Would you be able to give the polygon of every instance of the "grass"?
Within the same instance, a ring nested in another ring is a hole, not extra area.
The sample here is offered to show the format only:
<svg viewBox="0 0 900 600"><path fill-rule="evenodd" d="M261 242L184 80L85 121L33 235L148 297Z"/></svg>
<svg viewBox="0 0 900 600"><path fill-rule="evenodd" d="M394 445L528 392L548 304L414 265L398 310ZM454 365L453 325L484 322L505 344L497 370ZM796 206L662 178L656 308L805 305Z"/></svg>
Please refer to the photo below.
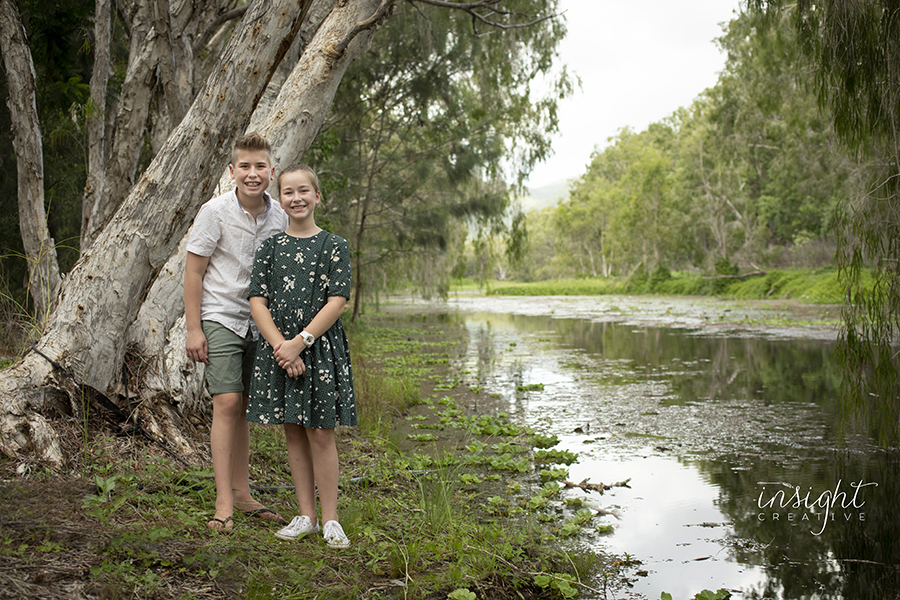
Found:
<svg viewBox="0 0 900 600"><path fill-rule="evenodd" d="M213 513L215 494L211 469L205 465L189 465L160 454L158 448L135 439L97 433L98 422L79 462L80 478L41 472L0 485L0 559L6 567L0 574L0 585L22 596L108 598L317 598L321 599L400 598L564 598L589 589L596 596L624 583L625 567L613 557L578 548L584 536L608 534L608 527L594 523L594 511L565 501L560 481L568 471L553 464L576 460L575 454L553 450L556 440L512 423L505 414L475 414L464 408L480 387L461 383L465 376L449 368L455 346L442 331L368 324L350 328L360 427L338 431L342 473L338 512L353 545L345 550L329 549L319 535L292 542L277 540L269 523L236 512L234 533L226 535L207 530L206 522ZM259 500L290 518L296 505L287 466L283 435L279 427L252 426L251 477ZM0 466L8 475L17 467L8 460ZM406 431L429 433L428 437L408 438Z"/></svg>
<svg viewBox="0 0 900 600"><path fill-rule="evenodd" d="M846 289L835 268L775 270L741 279L709 279L695 274L660 272L648 275L640 273L630 278L597 278L565 279L525 283L521 282L499 281L491 282L489 293L499 295L582 295L586 296L605 295L644 294L702 296L715 296L727 299L790 299L812 304L841 304L846 294ZM472 291L477 289L477 285L470 281L455 280L451 291ZM863 285L871 285L871 279L865 276Z"/></svg>

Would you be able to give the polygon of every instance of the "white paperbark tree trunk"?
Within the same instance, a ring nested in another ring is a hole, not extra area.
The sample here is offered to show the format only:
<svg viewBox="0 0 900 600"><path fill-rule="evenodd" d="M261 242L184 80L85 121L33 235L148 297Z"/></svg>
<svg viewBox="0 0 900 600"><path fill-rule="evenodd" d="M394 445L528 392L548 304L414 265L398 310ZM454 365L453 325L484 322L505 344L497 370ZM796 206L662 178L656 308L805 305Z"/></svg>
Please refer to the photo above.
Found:
<svg viewBox="0 0 900 600"><path fill-rule="evenodd" d="M37 319L43 322L54 305L61 282L54 240L50 237L44 205L44 177L41 134L35 99L35 74L31 54L15 2L11 0L0 0L0 43L8 85L8 100L13 132L13 144L17 162L19 225L29 272L29 290Z"/></svg>
<svg viewBox="0 0 900 600"><path fill-rule="evenodd" d="M349 43L345 51L337 55L334 48L353 30L347 27L363 22L385 10L379 0L340 4L328 15L332 3L326 0L314 3L308 21L317 33L307 45L287 78L282 79L278 96L261 101L247 129L259 131L273 143L275 164L284 167L299 160L314 140L327 114L326 107L330 106L347 66L368 48L373 29L366 28ZM185 339L182 284L186 238L169 260L151 289L136 320L129 328L127 336L128 353L127 363L147 366L140 371L139 386L132 386L143 402L152 405L168 402L187 412L200 410L203 370L187 359L184 351ZM231 189L233 185L226 169L213 196ZM123 391L125 381L120 381L116 391ZM270 84L267 95L275 86Z"/></svg>
<svg viewBox="0 0 900 600"><path fill-rule="evenodd" d="M122 391L122 364L130 368L129 401L149 432L186 456L196 451L185 432L184 413L200 395L201 378L185 357L181 282L183 274L184 236L199 206L217 192L215 184L228 160L232 141L247 128L250 113L263 93L268 78L296 34L301 9L308 9L312 0L272 0L253 4L205 88L118 212L72 271L39 348L45 356L65 367L75 380L111 397ZM273 141L278 165L296 161L309 146L321 126L347 65L367 48L372 31L394 0L346 0L336 2L282 87L277 98L258 128ZM45 416L49 413L78 414L80 406L73 396L77 389L41 355L33 353L0 375L0 450L12 456L29 449L36 457L55 466L64 465L59 436Z"/></svg>
<svg viewBox="0 0 900 600"><path fill-rule="evenodd" d="M312 0L257 0L250 8L229 43L209 81L169 140L92 246L83 255L68 276L46 330L38 345L42 356L34 352L0 374L0 450L12 456L27 448L52 465L63 465L58 435L44 416L48 414L78 415L82 406L71 395L71 386L44 356L63 366L78 383L105 392L118 378L125 352L125 334L150 286L186 232L201 203L207 199L227 162L233 141L245 131L253 111L277 65L294 40Z"/></svg>
<svg viewBox="0 0 900 600"><path fill-rule="evenodd" d="M106 169L106 106L110 59L111 17L111 0L96 0L94 19L94 59L90 84L90 102L87 121L88 141L88 166L86 183L82 201L82 224L86 226L91 220L93 211L104 185ZM83 231L91 228L82 226Z"/></svg>

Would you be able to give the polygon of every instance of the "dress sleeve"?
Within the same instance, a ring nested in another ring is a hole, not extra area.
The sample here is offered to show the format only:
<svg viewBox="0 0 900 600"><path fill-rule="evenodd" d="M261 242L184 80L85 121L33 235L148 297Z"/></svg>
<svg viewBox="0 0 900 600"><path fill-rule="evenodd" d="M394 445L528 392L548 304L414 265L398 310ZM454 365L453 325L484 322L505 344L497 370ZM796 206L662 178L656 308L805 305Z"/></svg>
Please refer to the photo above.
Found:
<svg viewBox="0 0 900 600"><path fill-rule="evenodd" d="M328 297L342 296L350 300L351 280L351 267L348 241L338 236L333 237L334 242L331 251L331 256L328 271Z"/></svg>
<svg viewBox="0 0 900 600"><path fill-rule="evenodd" d="M273 237L264 241L257 250L255 255L248 293L248 298L253 297L262 297L270 300L271 289L269 276L272 260Z"/></svg>

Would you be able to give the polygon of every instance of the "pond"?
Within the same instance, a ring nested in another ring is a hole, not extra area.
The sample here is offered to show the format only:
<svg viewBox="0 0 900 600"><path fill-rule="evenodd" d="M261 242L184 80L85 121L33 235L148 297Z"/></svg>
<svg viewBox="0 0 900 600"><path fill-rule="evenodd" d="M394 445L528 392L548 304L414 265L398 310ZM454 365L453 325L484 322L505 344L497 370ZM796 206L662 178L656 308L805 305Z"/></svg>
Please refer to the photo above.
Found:
<svg viewBox="0 0 900 600"><path fill-rule="evenodd" d="M578 452L578 461L569 467L569 481L611 484L628 481L601 494L574 488L564 493L582 497L590 508L607 513L593 521L614 526L612 535L585 535L588 545L634 563L633 585L610 596L657 599L664 590L677 599L691 598L703 589L729 589L737 599L897 598L900 587L900 494L897 450L882 450L864 430L840 427L840 370L834 357L836 330L811 321L797 321L761 305L747 306L713 300L650 298L515 298L458 296L442 304L408 300L390 309L426 313L459 324L467 337L457 367L489 395L477 409L503 412L543 434L559 436L559 448Z"/></svg>

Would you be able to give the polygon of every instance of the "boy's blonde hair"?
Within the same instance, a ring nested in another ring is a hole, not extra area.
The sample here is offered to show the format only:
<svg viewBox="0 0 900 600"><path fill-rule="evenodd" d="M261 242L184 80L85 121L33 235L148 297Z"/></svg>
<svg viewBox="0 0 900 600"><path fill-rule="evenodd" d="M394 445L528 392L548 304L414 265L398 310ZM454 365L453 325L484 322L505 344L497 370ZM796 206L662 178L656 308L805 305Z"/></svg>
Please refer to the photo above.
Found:
<svg viewBox="0 0 900 600"><path fill-rule="evenodd" d="M321 191L319 181L317 176L313 169L307 165L302 163L298 163L287 167L281 171L277 177L277 187L280 194L280 185L283 176L290 173L300 171L306 172L309 176L311 182L316 192L321 196Z"/></svg>
<svg viewBox="0 0 900 600"><path fill-rule="evenodd" d="M272 151L271 146L267 139L256 131L245 134L236 140L233 146L231 164L236 164L238 152L243 151L266 151L270 165L272 161Z"/></svg>

